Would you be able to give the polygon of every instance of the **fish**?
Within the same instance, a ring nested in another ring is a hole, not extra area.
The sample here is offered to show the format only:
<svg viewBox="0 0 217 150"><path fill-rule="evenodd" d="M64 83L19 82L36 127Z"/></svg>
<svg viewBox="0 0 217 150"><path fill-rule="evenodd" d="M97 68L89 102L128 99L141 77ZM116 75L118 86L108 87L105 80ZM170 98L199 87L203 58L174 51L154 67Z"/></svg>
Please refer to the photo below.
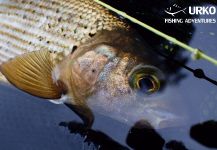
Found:
<svg viewBox="0 0 217 150"><path fill-rule="evenodd" d="M150 96L156 94L162 89L165 82L165 76L157 60L152 57L156 55L150 47L134 28L124 19L98 4L92 0L0 0L0 78L2 82L11 84L17 88L31 95L45 99L58 104L65 104L79 116L87 128L91 128L95 119L93 110L96 110L123 122L134 122L138 119L146 119L156 128L160 127L166 121L171 122L177 118L175 114L159 110L155 101L150 102ZM161 107L167 106L160 102Z"/></svg>

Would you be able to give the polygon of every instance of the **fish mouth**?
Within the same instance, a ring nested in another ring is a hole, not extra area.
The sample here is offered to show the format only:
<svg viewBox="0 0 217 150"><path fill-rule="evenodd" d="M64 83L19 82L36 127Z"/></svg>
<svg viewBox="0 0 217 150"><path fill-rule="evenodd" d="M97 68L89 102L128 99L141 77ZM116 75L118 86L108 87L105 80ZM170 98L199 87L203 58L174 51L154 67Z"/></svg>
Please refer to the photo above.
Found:
<svg viewBox="0 0 217 150"><path fill-rule="evenodd" d="M144 118L145 120L151 124L153 128L158 129L166 128L175 127L183 125L185 119L180 115L168 110L157 108L147 108L146 111Z"/></svg>
<svg viewBox="0 0 217 150"><path fill-rule="evenodd" d="M117 97L110 99L105 98L105 93L98 93L90 98L88 101L88 106L95 112L123 123L132 126L137 122L143 120L147 122L155 129L170 128L175 127L179 127L184 125L187 119L186 115L183 114L179 112L176 112L174 108L168 104L162 104L162 101L147 100L142 102L133 100L130 97L126 96Z"/></svg>

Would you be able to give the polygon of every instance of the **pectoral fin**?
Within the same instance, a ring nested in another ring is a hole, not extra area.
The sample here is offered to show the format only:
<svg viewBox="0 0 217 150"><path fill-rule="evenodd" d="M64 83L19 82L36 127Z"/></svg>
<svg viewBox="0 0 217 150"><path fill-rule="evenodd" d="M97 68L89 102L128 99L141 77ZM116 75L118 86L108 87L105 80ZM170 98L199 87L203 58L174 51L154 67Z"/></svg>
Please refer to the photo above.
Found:
<svg viewBox="0 0 217 150"><path fill-rule="evenodd" d="M14 85L18 88L32 95L48 99L56 99L60 98L62 94L62 90L61 89L57 84L53 82L52 75L52 71L54 67L54 64L52 63L51 56L50 52L46 50L42 50L40 51L36 51L25 54L17 57L4 63L0 66L0 70L10 83Z"/></svg>
<svg viewBox="0 0 217 150"><path fill-rule="evenodd" d="M91 128L93 124L94 120L94 116L91 110L86 104L80 105L75 105L67 103L64 104L67 106L80 117L83 121L85 127L87 128Z"/></svg>
<svg viewBox="0 0 217 150"><path fill-rule="evenodd" d="M2 83L7 82L7 80L1 72L0 73L0 83L2 82L4 82Z"/></svg>

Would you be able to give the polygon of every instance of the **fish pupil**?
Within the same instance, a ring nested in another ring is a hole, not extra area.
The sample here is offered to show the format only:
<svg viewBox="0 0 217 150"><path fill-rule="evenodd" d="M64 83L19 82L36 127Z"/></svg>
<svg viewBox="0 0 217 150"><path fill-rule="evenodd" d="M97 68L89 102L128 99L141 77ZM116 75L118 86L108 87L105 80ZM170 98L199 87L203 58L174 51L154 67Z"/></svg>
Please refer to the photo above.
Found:
<svg viewBox="0 0 217 150"><path fill-rule="evenodd" d="M153 83L151 79L147 77L143 78L138 81L139 83L138 82L139 86L139 90L142 92L146 92L144 93L148 92L154 88L154 87Z"/></svg>

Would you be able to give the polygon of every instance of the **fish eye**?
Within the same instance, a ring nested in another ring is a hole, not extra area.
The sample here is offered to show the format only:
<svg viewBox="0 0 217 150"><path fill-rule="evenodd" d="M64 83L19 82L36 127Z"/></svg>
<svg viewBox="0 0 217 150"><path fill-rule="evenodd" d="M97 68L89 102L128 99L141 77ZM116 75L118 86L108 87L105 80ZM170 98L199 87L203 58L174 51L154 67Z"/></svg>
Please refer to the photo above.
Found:
<svg viewBox="0 0 217 150"><path fill-rule="evenodd" d="M136 88L140 90L141 92L146 93L150 93L154 92L158 90L160 86L159 87L159 83L157 79L154 79L156 78L148 75L146 76L145 76L141 78L137 79L136 84Z"/></svg>
<svg viewBox="0 0 217 150"><path fill-rule="evenodd" d="M132 73L130 75L129 79L129 83L132 89L133 89L145 94L151 94L156 92L160 89L162 80L163 80L163 75L161 71L155 67L151 66L140 66L137 68L133 69Z"/></svg>

